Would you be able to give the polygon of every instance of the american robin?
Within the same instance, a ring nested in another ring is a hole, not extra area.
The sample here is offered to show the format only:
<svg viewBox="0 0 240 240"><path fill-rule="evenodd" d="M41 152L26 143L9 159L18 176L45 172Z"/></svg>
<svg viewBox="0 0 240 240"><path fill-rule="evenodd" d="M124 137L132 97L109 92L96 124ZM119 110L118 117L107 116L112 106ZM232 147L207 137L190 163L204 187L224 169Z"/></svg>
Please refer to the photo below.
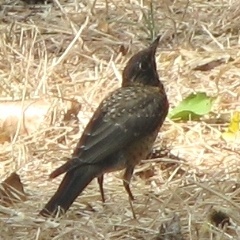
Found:
<svg viewBox="0 0 240 240"><path fill-rule="evenodd" d="M169 107L168 100L163 85L159 79L156 67L155 55L159 40L159 36L150 46L131 57L123 71L122 80L122 87L114 91L102 101L89 122L82 135L70 160L58 168L50 174L50 178L54 178L63 173L66 173L56 192L40 213L42 216L55 216L60 208L60 213L66 212L77 197L92 180L97 177L103 202L104 202L103 177L104 173L125 169L123 180L123 184L131 200L135 199L134 198L129 185L135 166L148 155L157 136L158 132L164 121L167 115Z"/></svg>

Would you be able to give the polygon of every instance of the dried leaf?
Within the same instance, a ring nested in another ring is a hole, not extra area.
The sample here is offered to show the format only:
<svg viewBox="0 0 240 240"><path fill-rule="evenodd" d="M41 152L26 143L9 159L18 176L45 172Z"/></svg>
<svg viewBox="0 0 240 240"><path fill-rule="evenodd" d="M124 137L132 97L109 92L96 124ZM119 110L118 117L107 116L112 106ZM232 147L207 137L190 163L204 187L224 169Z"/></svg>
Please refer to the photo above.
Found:
<svg viewBox="0 0 240 240"><path fill-rule="evenodd" d="M4 206L9 206L15 203L25 201L26 199L26 194L25 194L23 186L20 179L19 175L14 172L11 175L1 183L0 188L0 204L2 204Z"/></svg>
<svg viewBox="0 0 240 240"><path fill-rule="evenodd" d="M204 64L200 65L196 66L198 67L193 68L193 70L206 71L208 71L226 62L222 59L218 59L220 60L213 60Z"/></svg>

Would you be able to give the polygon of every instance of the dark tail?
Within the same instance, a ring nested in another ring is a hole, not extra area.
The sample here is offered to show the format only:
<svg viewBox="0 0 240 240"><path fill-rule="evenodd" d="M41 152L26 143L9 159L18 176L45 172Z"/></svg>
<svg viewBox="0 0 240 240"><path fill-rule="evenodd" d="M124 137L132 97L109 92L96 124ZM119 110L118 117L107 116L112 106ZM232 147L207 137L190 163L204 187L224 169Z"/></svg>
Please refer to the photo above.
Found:
<svg viewBox="0 0 240 240"><path fill-rule="evenodd" d="M98 166L97 165L93 165L89 166L82 166L79 168L73 169L67 172L62 181L57 191L45 206L39 213L43 216L55 216L58 212L60 209L60 215L66 212L74 201L78 196L91 181L100 174L102 173Z"/></svg>
<svg viewBox="0 0 240 240"><path fill-rule="evenodd" d="M64 164L52 172L49 177L52 178L54 178L58 176L75 168L78 166L80 167L81 165L81 160L78 158L70 158L72 159L67 158L68 161Z"/></svg>

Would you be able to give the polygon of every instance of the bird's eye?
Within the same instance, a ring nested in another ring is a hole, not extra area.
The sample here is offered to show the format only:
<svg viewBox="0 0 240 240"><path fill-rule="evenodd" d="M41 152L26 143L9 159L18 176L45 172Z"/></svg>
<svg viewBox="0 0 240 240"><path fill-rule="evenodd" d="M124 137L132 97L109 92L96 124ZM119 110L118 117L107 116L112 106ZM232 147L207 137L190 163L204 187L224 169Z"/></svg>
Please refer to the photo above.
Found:
<svg viewBox="0 0 240 240"><path fill-rule="evenodd" d="M141 62L140 62L138 67L139 67L140 70L146 70L148 66L148 64L144 62L145 63Z"/></svg>

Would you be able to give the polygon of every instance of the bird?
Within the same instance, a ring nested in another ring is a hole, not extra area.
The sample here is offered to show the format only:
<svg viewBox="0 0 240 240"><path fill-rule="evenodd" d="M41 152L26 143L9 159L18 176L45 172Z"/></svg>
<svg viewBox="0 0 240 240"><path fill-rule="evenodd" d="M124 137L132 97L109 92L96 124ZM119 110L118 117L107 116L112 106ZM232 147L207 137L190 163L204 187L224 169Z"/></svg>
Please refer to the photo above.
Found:
<svg viewBox="0 0 240 240"><path fill-rule="evenodd" d="M66 212L76 199L93 179L97 178L100 190L102 201L105 201L104 191L103 186L104 174L120 170L125 170L123 177L123 185L129 197L130 201L135 200L129 185L135 166L149 154L160 129L168 113L169 108L169 104L165 89L159 77L157 70L155 56L160 37L159 35L149 46L133 55L128 61L122 73L122 82L121 87L114 91L104 98L97 108L82 134L70 159L64 164L52 172L49 177L52 179L64 173L65 174L57 190L40 212L40 215L47 217L53 217L60 216Z"/></svg>

